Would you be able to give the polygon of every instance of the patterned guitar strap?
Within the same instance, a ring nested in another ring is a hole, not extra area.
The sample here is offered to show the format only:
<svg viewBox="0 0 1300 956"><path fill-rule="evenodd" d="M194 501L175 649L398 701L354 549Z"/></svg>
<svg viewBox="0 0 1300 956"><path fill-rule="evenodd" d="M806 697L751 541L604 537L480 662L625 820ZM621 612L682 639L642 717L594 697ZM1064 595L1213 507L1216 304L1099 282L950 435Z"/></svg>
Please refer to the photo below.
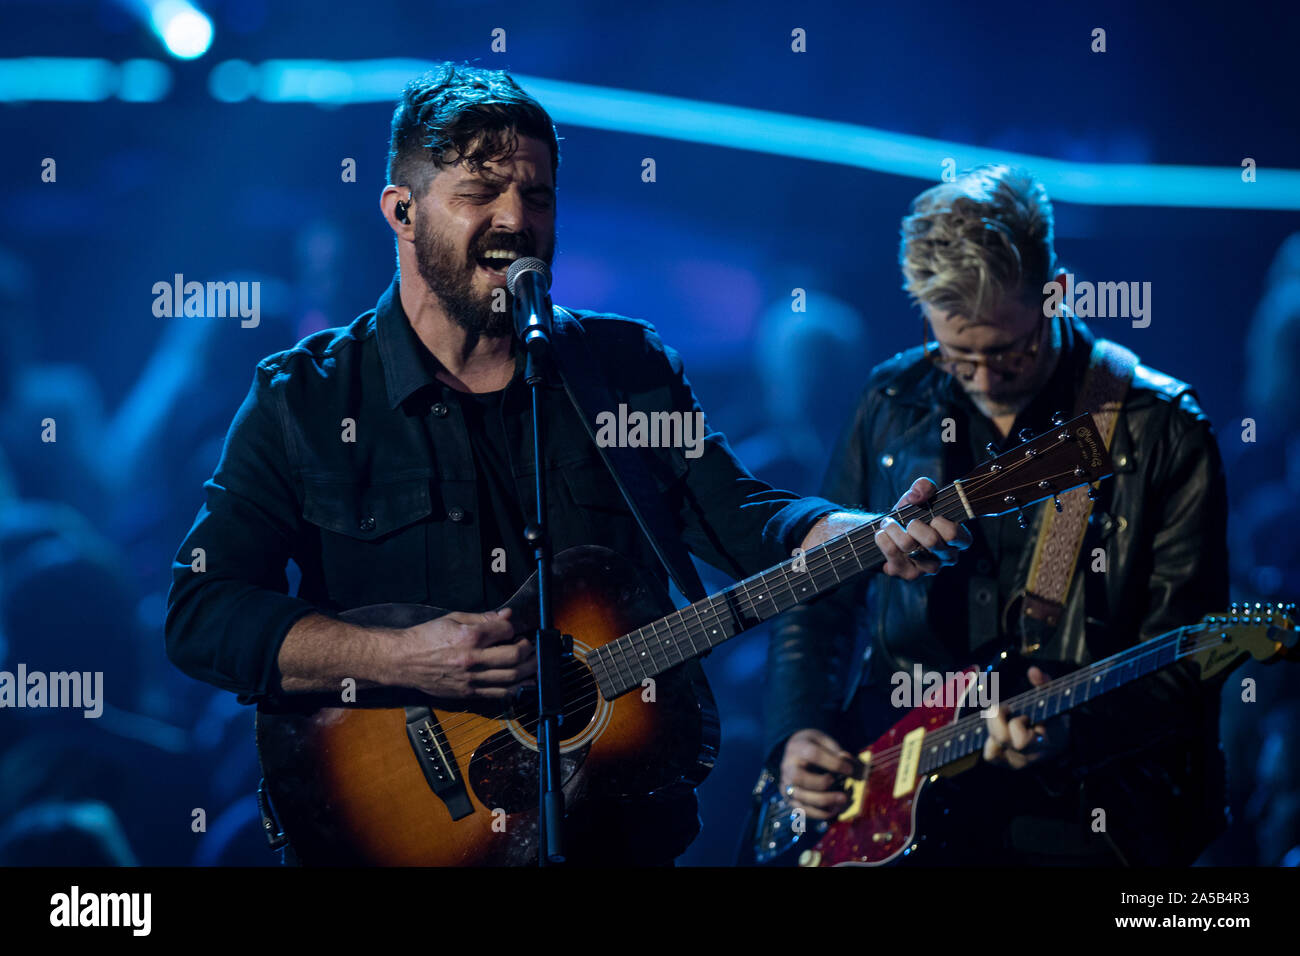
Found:
<svg viewBox="0 0 1300 956"><path fill-rule="evenodd" d="M1027 579L1021 612L1021 653L1032 654L1054 634L1059 624L1081 550L1093 504L1086 487L1080 487L1060 496L1061 510L1059 514L1051 502L1042 504L1038 535ZM1074 415L1091 412L1107 448L1111 446L1121 408L1139 359L1133 352L1113 342L1097 338L1092 349L1089 367Z"/></svg>

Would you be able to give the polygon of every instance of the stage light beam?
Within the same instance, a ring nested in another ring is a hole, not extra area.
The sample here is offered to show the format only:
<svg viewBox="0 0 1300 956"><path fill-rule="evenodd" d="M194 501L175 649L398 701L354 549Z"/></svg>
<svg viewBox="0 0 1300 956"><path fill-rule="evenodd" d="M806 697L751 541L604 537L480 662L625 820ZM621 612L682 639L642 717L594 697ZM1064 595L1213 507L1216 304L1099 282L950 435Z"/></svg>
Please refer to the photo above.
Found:
<svg viewBox="0 0 1300 956"><path fill-rule="evenodd" d="M161 0L148 5L149 20L151 27L160 38L169 53L180 59L195 59L206 53L211 45L213 37L213 26L211 20L199 9L184 0Z"/></svg>

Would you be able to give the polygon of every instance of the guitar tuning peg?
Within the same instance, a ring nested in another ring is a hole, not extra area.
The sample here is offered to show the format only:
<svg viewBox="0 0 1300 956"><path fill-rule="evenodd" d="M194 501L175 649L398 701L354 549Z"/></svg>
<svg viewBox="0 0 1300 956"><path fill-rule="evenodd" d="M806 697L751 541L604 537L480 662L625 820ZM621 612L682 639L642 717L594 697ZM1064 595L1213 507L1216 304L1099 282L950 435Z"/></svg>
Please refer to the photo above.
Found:
<svg viewBox="0 0 1300 956"><path fill-rule="evenodd" d="M1060 513L1063 509L1062 504L1058 495L1053 495L1053 501L1056 512Z"/></svg>
<svg viewBox="0 0 1300 956"><path fill-rule="evenodd" d="M1087 493L1089 501L1096 501L1096 489L1090 485Z"/></svg>
<svg viewBox="0 0 1300 956"><path fill-rule="evenodd" d="M1020 442L1029 442L1034 436L1033 431L1028 428L1023 428L1017 433L1017 437Z"/></svg>
<svg viewBox="0 0 1300 956"><path fill-rule="evenodd" d="M1017 509L1017 524L1020 529L1027 529L1027 521L1023 509Z"/></svg>
<svg viewBox="0 0 1300 956"><path fill-rule="evenodd" d="M996 457L998 453L995 444L992 442L988 442L985 447L986 452L988 453L990 457Z"/></svg>
<svg viewBox="0 0 1300 956"><path fill-rule="evenodd" d="M1065 420L1065 414L1060 411L1055 411L1051 417L1051 425L1058 427L1064 424Z"/></svg>

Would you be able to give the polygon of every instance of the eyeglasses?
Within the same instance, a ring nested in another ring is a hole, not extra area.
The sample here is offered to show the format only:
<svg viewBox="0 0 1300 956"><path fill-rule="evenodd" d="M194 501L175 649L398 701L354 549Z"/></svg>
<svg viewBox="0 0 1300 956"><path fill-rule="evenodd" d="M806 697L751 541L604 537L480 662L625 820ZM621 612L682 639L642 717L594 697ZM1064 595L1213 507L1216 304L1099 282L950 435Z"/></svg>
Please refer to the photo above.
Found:
<svg viewBox="0 0 1300 956"><path fill-rule="evenodd" d="M923 316L923 345L925 358L942 371L963 379L968 379L974 376L978 368L985 367L1002 375L1020 374L1029 368L1040 350L1046 316L1041 316L1035 329L1011 343L1011 348L984 356L968 358L956 358L946 353L942 343L929 341L929 322Z"/></svg>

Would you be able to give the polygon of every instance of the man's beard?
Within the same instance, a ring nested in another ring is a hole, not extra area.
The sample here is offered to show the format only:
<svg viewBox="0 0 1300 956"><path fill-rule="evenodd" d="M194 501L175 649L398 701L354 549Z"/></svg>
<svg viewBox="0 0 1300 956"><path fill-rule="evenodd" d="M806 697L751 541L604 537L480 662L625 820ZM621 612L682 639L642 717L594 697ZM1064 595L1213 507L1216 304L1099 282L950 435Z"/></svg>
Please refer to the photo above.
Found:
<svg viewBox="0 0 1300 956"><path fill-rule="evenodd" d="M1013 388L990 394L989 392L976 392L968 388L966 390L968 396L984 416L988 418L1010 417L1017 416L1027 408L1046 385L1055 369L1059 356L1052 352L1037 364L1031 373Z"/></svg>
<svg viewBox="0 0 1300 956"><path fill-rule="evenodd" d="M462 260L452 245L441 235L430 230L428 217L421 217L416 224L414 247L419 274L438 299L445 313L473 339L503 337L513 333L513 319L509 306L495 312L492 307L495 289L479 294L475 292L473 284L477 263L474 252ZM498 247L521 247L524 241L521 236L497 237L493 244ZM507 298L496 296L503 305L507 304Z"/></svg>
<svg viewBox="0 0 1300 956"><path fill-rule="evenodd" d="M967 392L972 401L986 417L993 418L1017 415L1031 403L1038 390L1034 389L1000 393L993 397L986 392Z"/></svg>

